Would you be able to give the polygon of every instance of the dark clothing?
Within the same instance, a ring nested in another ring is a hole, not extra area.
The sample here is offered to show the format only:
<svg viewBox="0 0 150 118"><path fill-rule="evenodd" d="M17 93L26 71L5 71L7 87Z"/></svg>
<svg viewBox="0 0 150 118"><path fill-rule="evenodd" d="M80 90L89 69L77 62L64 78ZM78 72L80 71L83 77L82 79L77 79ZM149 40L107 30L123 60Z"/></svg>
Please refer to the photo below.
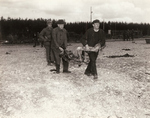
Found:
<svg viewBox="0 0 150 118"><path fill-rule="evenodd" d="M127 40L126 39L126 31L124 31L123 34L123 41Z"/></svg>
<svg viewBox="0 0 150 118"><path fill-rule="evenodd" d="M64 49L66 49L67 45L67 31L64 29L61 30L59 27L55 27L57 28L53 29L52 36L53 37L52 44L52 49L54 56L54 57L56 64L56 71L59 72L60 65L61 59L60 54L61 52L59 48L60 47ZM63 71L68 71L69 63L70 62L68 62L63 59L62 58L63 64Z"/></svg>
<svg viewBox="0 0 150 118"><path fill-rule="evenodd" d="M44 45L51 45L51 43L50 43L52 39L52 32L53 28L45 27L47 28L45 28L40 32L40 36L39 36L41 40L45 41L44 42Z"/></svg>
<svg viewBox="0 0 150 118"><path fill-rule="evenodd" d="M85 71L85 73L95 75L97 75L96 63L97 55L98 57L98 52L90 52L88 53L90 61L91 62L89 62L87 67Z"/></svg>
<svg viewBox="0 0 150 118"><path fill-rule="evenodd" d="M58 26L57 29L56 27L53 31L53 35L52 33L53 37L52 46L52 49L58 49L59 47L63 47L61 48L66 49L67 45L67 31L64 29L61 30Z"/></svg>
<svg viewBox="0 0 150 118"><path fill-rule="evenodd" d="M134 30L131 30L131 38L133 42L134 40Z"/></svg>
<svg viewBox="0 0 150 118"><path fill-rule="evenodd" d="M105 35L103 30L101 29L100 28L98 32L95 32L93 28L91 28L87 30L85 34L81 39L81 42L83 45L84 46L87 44L92 47L93 47L97 44L100 43L100 44L102 48L105 44Z"/></svg>
<svg viewBox="0 0 150 118"><path fill-rule="evenodd" d="M58 52L54 50L52 50L56 64L56 70L60 71L58 70L60 70L60 65L61 59L62 59L63 65L63 71L68 71L69 63L69 62L62 58L60 57L60 51Z"/></svg>
<svg viewBox="0 0 150 118"><path fill-rule="evenodd" d="M87 44L92 47L93 47L98 44L102 46L101 47L105 46L105 35L103 30L101 29L100 28L98 32L95 32L93 28L89 28L91 29L88 29L83 37L81 38L81 42L83 45L84 46ZM98 54L98 52L88 52L88 54L90 61L88 64L88 65L85 71L85 74L91 74L95 76L96 75L97 75L96 61Z"/></svg>
<svg viewBox="0 0 150 118"><path fill-rule="evenodd" d="M128 29L126 32L126 40L129 41L130 39L130 31Z"/></svg>
<svg viewBox="0 0 150 118"><path fill-rule="evenodd" d="M44 45L44 41L39 41L39 42L42 48Z"/></svg>
<svg viewBox="0 0 150 118"><path fill-rule="evenodd" d="M38 41L41 47L45 46L44 45L44 40L40 38L40 33L38 33Z"/></svg>
<svg viewBox="0 0 150 118"><path fill-rule="evenodd" d="M46 50L46 58L48 63L50 63L54 61L54 57L52 53L51 46L52 36L52 32L53 28L45 27L47 28L45 28L40 32L40 36L39 37L41 41L44 41L44 46Z"/></svg>
<svg viewBox="0 0 150 118"><path fill-rule="evenodd" d="M51 58L52 52L52 51L49 45L46 45L44 46L46 50L46 60L49 65L51 63L55 60Z"/></svg>
<svg viewBox="0 0 150 118"><path fill-rule="evenodd" d="M33 43L34 43L33 47L37 47L36 46L38 43L38 38L37 33L34 33L33 36Z"/></svg>

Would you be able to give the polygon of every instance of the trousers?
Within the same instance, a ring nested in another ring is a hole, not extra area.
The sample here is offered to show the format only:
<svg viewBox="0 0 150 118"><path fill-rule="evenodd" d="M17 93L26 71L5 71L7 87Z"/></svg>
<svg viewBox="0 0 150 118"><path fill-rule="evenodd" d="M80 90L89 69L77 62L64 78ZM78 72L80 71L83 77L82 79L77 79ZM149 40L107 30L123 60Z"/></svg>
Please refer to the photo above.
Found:
<svg viewBox="0 0 150 118"><path fill-rule="evenodd" d="M60 66L61 61L62 59L63 67L63 71L68 71L69 63L69 62L64 60L64 59L60 57L60 50L58 49L52 49L52 53L53 53L56 66L56 70L58 70L59 72Z"/></svg>
<svg viewBox="0 0 150 118"><path fill-rule="evenodd" d="M46 50L46 59L49 64L51 61L51 49L49 45L44 45L44 46Z"/></svg>
<svg viewBox="0 0 150 118"><path fill-rule="evenodd" d="M98 53L100 52L90 52L88 53L89 59L90 60L86 69L85 72L87 74L97 75L96 61L96 60L98 56Z"/></svg>

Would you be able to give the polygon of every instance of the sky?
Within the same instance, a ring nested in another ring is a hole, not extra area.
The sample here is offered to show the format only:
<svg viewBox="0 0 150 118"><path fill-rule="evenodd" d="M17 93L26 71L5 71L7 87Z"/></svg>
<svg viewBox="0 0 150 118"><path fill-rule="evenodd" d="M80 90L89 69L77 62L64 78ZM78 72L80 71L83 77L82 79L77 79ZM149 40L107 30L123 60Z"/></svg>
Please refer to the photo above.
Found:
<svg viewBox="0 0 150 118"><path fill-rule="evenodd" d="M0 17L8 18L9 17L13 18L34 19L40 18L47 19L54 19L56 20L61 19L65 19L66 22L90 22L91 20L98 19L101 21L109 22L107 21L116 22L123 22L132 23L130 22L137 23L150 23L150 0L0 0ZM92 14L91 16L91 12L92 10Z"/></svg>

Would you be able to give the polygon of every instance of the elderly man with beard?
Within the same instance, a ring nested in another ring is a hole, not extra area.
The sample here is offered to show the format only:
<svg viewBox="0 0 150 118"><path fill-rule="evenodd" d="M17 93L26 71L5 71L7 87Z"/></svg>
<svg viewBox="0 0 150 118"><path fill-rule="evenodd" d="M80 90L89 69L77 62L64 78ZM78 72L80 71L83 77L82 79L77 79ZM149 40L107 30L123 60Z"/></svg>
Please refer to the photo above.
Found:
<svg viewBox="0 0 150 118"><path fill-rule="evenodd" d="M96 20L93 21L92 24L93 27L87 30L83 37L81 38L81 42L85 48L85 50L88 54L90 62L89 62L84 74L87 74L85 75L89 76L93 75L94 77L94 79L98 79L98 77L96 65L96 60L98 56L99 50L100 49L104 47L105 45L105 34L103 30L99 28L100 26L100 21L96 19ZM91 48L92 46L94 50L91 50Z"/></svg>

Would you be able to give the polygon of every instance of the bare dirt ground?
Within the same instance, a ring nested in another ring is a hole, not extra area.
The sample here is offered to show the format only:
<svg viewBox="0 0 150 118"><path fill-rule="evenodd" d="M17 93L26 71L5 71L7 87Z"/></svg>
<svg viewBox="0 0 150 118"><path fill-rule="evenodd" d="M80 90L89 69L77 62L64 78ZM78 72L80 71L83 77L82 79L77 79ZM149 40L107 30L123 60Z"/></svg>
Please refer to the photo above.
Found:
<svg viewBox="0 0 150 118"><path fill-rule="evenodd" d="M55 67L51 66L47 66L45 55L45 49L38 46L34 48L30 45L0 45L0 118L150 118L150 44L146 44L145 39L136 39L134 44L130 41L123 42L123 41L106 42L106 47L103 51L99 53L99 56L97 60L97 66L99 78L97 81L93 80L92 77L88 77L83 74L87 64L83 64L79 68L76 63L70 62L70 70L73 72L70 74L55 74L49 71ZM134 55L134 57L108 58L106 56L117 55L122 55L127 54ZM71 44L73 45L68 47L68 48L74 51L79 44ZM129 50L123 50L121 49L131 49Z"/></svg>

